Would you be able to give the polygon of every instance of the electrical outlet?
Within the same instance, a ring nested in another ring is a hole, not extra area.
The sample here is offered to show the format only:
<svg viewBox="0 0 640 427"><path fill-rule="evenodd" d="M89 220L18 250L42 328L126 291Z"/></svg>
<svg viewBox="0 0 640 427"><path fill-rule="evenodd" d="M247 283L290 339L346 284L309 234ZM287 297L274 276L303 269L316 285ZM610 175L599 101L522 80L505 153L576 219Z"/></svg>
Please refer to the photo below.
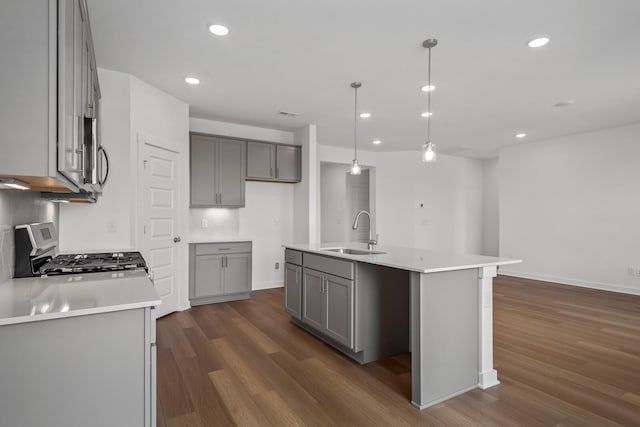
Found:
<svg viewBox="0 0 640 427"><path fill-rule="evenodd" d="M275 269L278 270L280 266L280 264L281 263L277 262L275 264Z"/></svg>
<svg viewBox="0 0 640 427"><path fill-rule="evenodd" d="M628 268L628 275L632 276L633 277L640 277L640 267L630 266Z"/></svg>
<svg viewBox="0 0 640 427"><path fill-rule="evenodd" d="M201 223L201 228L205 229L208 228L208 220L206 218L202 218Z"/></svg>

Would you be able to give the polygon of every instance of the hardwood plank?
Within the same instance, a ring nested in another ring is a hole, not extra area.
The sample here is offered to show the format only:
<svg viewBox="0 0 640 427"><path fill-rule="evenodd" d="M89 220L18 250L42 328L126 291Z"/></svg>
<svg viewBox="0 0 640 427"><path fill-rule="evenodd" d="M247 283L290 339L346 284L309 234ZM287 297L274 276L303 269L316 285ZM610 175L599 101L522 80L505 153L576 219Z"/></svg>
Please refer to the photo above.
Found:
<svg viewBox="0 0 640 427"><path fill-rule="evenodd" d="M189 398L186 386L180 374L171 349L158 347L157 350L157 396L162 408L165 422L175 417L193 412L194 408Z"/></svg>
<svg viewBox="0 0 640 427"><path fill-rule="evenodd" d="M158 425L240 425L340 426L345 425L503 426L598 426L640 425L640 297L503 276L494 279L494 357L501 384L486 390L474 390L422 411L411 406L410 354L402 354L361 366L292 324L283 309L284 294L282 289L259 290L248 300L196 307L158 320Z"/></svg>
<svg viewBox="0 0 640 427"><path fill-rule="evenodd" d="M235 422L240 426L267 426L272 425L250 396L245 390L241 382L228 370L222 370L209 373L208 375L229 411Z"/></svg>

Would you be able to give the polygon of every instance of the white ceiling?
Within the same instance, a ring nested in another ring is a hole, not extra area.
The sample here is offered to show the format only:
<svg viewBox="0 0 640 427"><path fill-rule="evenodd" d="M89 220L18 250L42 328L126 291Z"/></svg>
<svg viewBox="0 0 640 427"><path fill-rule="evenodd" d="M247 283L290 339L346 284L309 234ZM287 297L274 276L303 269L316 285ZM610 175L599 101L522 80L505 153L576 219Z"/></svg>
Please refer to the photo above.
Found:
<svg viewBox="0 0 640 427"><path fill-rule="evenodd" d="M316 123L320 144L351 147L353 143L353 90L349 84L356 79L364 83L358 94L360 110L372 113L371 119L359 119L359 148L381 151L419 149L426 138L426 120L419 115L426 110L427 95L418 89L426 82L427 50L420 45L425 38L438 38L439 44L432 52L432 82L438 87L432 94L432 140L442 152L477 158L492 157L498 148L515 144L514 132L527 132L526 142L626 124L640 122L640 0L465 0L268 0L88 0L98 66L130 73L190 104L190 116L289 130ZM206 27L214 22L229 26L230 34L224 38L212 36ZM526 47L527 40L546 34L552 39L548 45L536 50ZM198 76L203 82L195 88L184 83L186 75ZM277 115L280 109L300 113L295 119ZM556 102L574 100L573 107L552 107ZM372 146L372 139L382 139L381 146Z"/></svg>

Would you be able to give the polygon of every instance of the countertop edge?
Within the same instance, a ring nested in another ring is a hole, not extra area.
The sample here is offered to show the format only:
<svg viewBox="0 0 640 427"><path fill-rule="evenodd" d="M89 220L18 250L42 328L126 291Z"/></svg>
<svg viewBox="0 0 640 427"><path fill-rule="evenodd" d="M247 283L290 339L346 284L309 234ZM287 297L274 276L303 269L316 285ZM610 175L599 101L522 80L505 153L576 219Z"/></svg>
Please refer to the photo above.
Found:
<svg viewBox="0 0 640 427"><path fill-rule="evenodd" d="M95 308L90 308L51 313L41 314L33 316L21 316L5 318L0 318L0 326L4 326L16 324L29 323L50 320L68 318L112 312L129 310L157 306L161 304L161 300L156 300L142 301Z"/></svg>
<svg viewBox="0 0 640 427"><path fill-rule="evenodd" d="M324 256L377 265L394 268L425 274L450 271L461 270L485 267L515 264L522 263L521 259L509 259L494 257L490 257L482 255L462 254L461 255L479 256L497 259L494 261L455 265L444 267L440 267L423 269L378 259L376 255L355 255L343 254L336 252L329 253L325 248L320 249L302 248L305 244L283 244L282 247L303 252L307 252ZM357 248L357 244L335 244L327 244L326 248L331 248L336 246ZM419 249L401 248L405 250L414 250L418 252L423 251Z"/></svg>

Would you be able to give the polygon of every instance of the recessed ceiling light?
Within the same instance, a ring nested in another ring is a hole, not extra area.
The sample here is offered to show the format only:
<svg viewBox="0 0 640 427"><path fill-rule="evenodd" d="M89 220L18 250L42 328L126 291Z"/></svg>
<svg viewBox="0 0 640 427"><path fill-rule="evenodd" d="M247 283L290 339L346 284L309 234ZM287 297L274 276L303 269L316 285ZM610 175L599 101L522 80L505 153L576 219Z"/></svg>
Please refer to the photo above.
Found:
<svg viewBox="0 0 640 427"><path fill-rule="evenodd" d="M422 111L421 116L426 118L427 117L433 116L432 115L432 113L430 112L423 112Z"/></svg>
<svg viewBox="0 0 640 427"><path fill-rule="evenodd" d="M532 48L536 48L541 47L546 45L550 40L548 37L541 37L528 41L527 45Z"/></svg>
<svg viewBox="0 0 640 427"><path fill-rule="evenodd" d="M363 112L365 113L360 113L359 117L360 116L362 118L370 118L371 116L371 114L369 113Z"/></svg>
<svg viewBox="0 0 640 427"><path fill-rule="evenodd" d="M516 132L515 137L521 139L527 136L527 134L525 133L517 133Z"/></svg>
<svg viewBox="0 0 640 427"><path fill-rule="evenodd" d="M375 145L377 145L381 144L382 141L380 140L375 140L371 142Z"/></svg>
<svg viewBox="0 0 640 427"><path fill-rule="evenodd" d="M197 78L193 77L186 77L185 80L185 82L191 85L198 85L200 82L201 81Z"/></svg>
<svg viewBox="0 0 640 427"><path fill-rule="evenodd" d="M216 24L214 24L209 26L209 31L213 34L219 36L224 36L228 34L230 30L226 27L222 25Z"/></svg>
<svg viewBox="0 0 640 427"><path fill-rule="evenodd" d="M429 92L434 90L435 89L435 85L425 85L421 87L421 90L424 92Z"/></svg>
<svg viewBox="0 0 640 427"><path fill-rule="evenodd" d="M555 107L566 107L571 106L575 104L575 101L560 101L553 105Z"/></svg>

